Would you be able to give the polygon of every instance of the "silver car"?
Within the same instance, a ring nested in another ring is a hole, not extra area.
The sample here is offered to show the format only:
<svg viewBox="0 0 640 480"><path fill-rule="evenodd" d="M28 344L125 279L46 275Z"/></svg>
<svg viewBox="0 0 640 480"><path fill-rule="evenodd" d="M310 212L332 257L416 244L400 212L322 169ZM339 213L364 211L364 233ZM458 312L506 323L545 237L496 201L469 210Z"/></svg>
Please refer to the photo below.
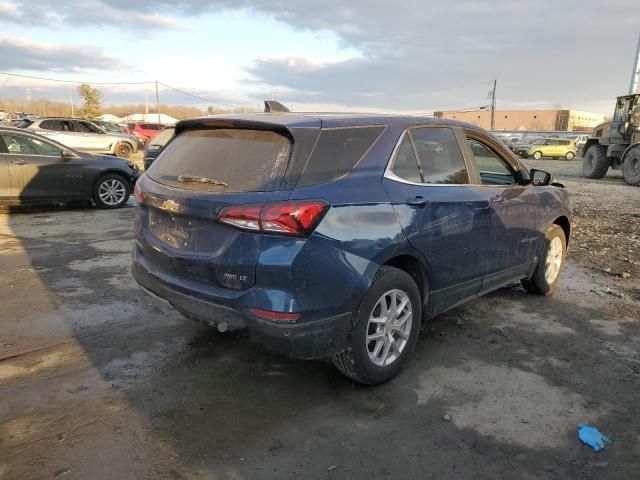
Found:
<svg viewBox="0 0 640 480"><path fill-rule="evenodd" d="M17 127L26 128L57 141L68 147L81 151L95 153L110 154L126 158L138 150L138 142L134 136L120 133L108 132L88 120L63 117L40 117L36 118L25 118Z"/></svg>

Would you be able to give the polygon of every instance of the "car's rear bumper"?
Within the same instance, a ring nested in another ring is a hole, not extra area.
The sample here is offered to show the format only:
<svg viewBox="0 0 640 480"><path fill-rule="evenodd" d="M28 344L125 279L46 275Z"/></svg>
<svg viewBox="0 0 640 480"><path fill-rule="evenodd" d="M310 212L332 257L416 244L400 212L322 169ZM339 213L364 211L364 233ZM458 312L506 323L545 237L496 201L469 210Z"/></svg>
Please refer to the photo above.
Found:
<svg viewBox="0 0 640 480"><path fill-rule="evenodd" d="M246 327L253 336L270 349L291 357L305 359L321 358L342 351L346 348L351 330L351 312L345 313L328 318L318 319L296 323L281 323L265 320L252 315L247 308L235 308L207 299L200 298L181 291L155 276L138 261L134 253L132 273L137 283L148 292L167 302L185 316L212 324L220 325L223 321L231 329Z"/></svg>

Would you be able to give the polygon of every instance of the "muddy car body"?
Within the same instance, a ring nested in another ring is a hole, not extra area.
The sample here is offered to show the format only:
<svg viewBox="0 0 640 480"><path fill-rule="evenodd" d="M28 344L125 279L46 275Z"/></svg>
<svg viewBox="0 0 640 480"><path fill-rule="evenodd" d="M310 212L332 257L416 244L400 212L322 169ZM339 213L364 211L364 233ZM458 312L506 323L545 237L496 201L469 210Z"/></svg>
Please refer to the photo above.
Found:
<svg viewBox="0 0 640 480"><path fill-rule="evenodd" d="M272 349L297 358L332 357L340 371L363 383L380 383L396 375L412 349L419 330L430 317L514 281L523 280L530 290L546 294L555 287L570 234L571 214L565 189L550 185L550 176L540 171L528 171L511 152L480 128L454 121L406 117L339 115L256 114L187 120L176 124L176 136L137 184L138 213L133 261L133 277L148 291L164 299L187 316L218 325L220 330L245 327ZM555 270L550 282L543 283L545 268ZM556 257L549 257L553 243Z"/></svg>

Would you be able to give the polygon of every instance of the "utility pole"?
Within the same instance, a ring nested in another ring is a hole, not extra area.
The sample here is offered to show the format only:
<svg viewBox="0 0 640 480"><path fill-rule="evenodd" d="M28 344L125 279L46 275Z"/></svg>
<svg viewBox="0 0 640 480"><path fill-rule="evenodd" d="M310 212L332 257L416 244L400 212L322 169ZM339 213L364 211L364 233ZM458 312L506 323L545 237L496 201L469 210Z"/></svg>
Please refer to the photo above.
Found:
<svg viewBox="0 0 640 480"><path fill-rule="evenodd" d="M71 113L71 117L74 117L74 107L73 96L70 96Z"/></svg>
<svg viewBox="0 0 640 480"><path fill-rule="evenodd" d="M632 72L629 90L629 95L635 94L638 90L639 83L640 79L640 33L638 36L638 40L635 58L634 61L634 66Z"/></svg>
<svg viewBox="0 0 640 480"><path fill-rule="evenodd" d="M149 112L148 107L148 90L146 89L144 89L145 99L145 120L148 120L148 116Z"/></svg>
<svg viewBox="0 0 640 480"><path fill-rule="evenodd" d="M491 131L495 130L495 115L496 93L496 88L497 80L493 80L493 87L491 91L490 90L491 106L491 120L490 129Z"/></svg>
<svg viewBox="0 0 640 480"><path fill-rule="evenodd" d="M160 124L161 123L160 110L159 89L158 88L158 82L156 79L155 83L156 95L156 104L158 120L158 124Z"/></svg>

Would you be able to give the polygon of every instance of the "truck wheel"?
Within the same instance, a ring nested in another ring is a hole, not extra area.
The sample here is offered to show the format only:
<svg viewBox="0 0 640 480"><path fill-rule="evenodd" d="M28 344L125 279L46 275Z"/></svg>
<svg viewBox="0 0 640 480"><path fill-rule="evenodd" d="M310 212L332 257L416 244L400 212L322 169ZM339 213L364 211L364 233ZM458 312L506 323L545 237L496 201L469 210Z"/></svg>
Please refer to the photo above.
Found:
<svg viewBox="0 0 640 480"><path fill-rule="evenodd" d="M627 184L634 186L640 185L640 146L634 146L624 156L622 168L623 176Z"/></svg>
<svg viewBox="0 0 640 480"><path fill-rule="evenodd" d="M565 156L565 159L570 161L574 159L575 157L575 153L571 152L567 152Z"/></svg>
<svg viewBox="0 0 640 480"><path fill-rule="evenodd" d="M542 157L542 153L539 151L537 151L532 154L533 159L538 160Z"/></svg>
<svg viewBox="0 0 640 480"><path fill-rule="evenodd" d="M408 359L416 343L422 318L420 297L417 285L410 275L401 270L383 265L378 271L370 288L354 315L354 324L350 342L346 351L333 356L333 363L340 372L358 382L370 385L382 384L396 376Z"/></svg>
<svg viewBox="0 0 640 480"><path fill-rule="evenodd" d="M555 224L551 224L545 231L545 237L543 241L543 253L533 274L530 278L524 279L521 282L524 288L531 293L543 295L548 295L552 294L559 280L561 272L564 266L566 250L566 239L563 228Z"/></svg>
<svg viewBox="0 0 640 480"><path fill-rule="evenodd" d="M583 174L586 178L593 179L599 179L605 176L609 168L609 161L606 156L606 149L604 146L597 144L591 144L585 152L583 159Z"/></svg>

